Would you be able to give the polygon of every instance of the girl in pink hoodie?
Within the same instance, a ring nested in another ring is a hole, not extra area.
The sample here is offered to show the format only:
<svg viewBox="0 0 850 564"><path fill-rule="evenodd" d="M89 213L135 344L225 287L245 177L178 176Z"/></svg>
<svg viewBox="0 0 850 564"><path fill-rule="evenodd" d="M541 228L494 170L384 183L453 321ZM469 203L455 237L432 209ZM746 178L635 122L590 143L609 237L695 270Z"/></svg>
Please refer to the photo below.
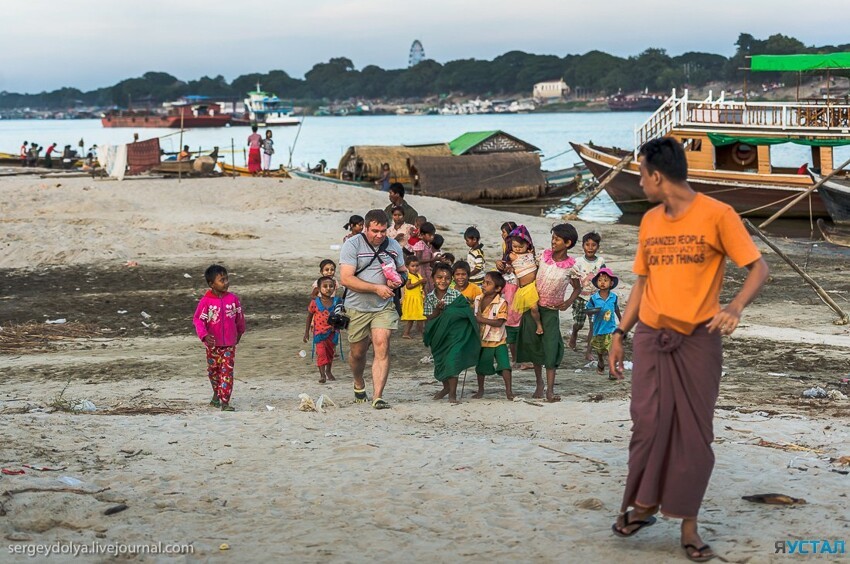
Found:
<svg viewBox="0 0 850 564"><path fill-rule="evenodd" d="M198 336L205 345L208 369L208 376L213 389L213 396L209 406L220 407L222 411L234 411L229 402L232 391L236 347L245 331L245 320L240 301L236 295L228 292L229 283L227 270L222 266L215 264L205 270L205 278L210 288L200 301L193 318L193 322Z"/></svg>

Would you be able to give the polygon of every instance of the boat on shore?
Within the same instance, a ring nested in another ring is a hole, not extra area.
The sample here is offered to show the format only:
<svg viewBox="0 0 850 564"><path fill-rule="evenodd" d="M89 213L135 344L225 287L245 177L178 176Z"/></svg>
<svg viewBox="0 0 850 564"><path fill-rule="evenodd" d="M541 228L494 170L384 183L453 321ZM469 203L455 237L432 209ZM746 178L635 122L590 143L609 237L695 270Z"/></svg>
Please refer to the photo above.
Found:
<svg viewBox="0 0 850 564"><path fill-rule="evenodd" d="M244 101L247 117L237 121L241 123L255 124L261 127L274 126L292 126L300 124L300 119L294 116L294 108L291 103L285 102L276 95L272 93L262 91L258 82L257 89L248 93L248 97Z"/></svg>
<svg viewBox="0 0 850 564"><path fill-rule="evenodd" d="M199 101L195 102L190 99L186 99L176 102L165 104L165 111L161 113L150 110L117 110L104 114L101 120L103 127L117 127L178 128L223 127L229 125L231 121L231 115L223 113L219 104Z"/></svg>
<svg viewBox="0 0 850 564"><path fill-rule="evenodd" d="M223 176L264 176L261 174L252 174L247 167L240 167L229 164L222 160L217 162ZM269 170L265 176L279 178L291 178L291 176L287 170L281 166L279 169L275 169Z"/></svg>
<svg viewBox="0 0 850 564"><path fill-rule="evenodd" d="M666 97L657 95L643 94L635 96L617 94L608 99L608 106L611 111L656 111L664 102Z"/></svg>
<svg viewBox="0 0 850 564"><path fill-rule="evenodd" d="M836 225L841 225L846 229L850 229L850 179L834 177L825 181L818 189L820 195L823 200L830 217ZM810 173L814 182L820 182L823 178L815 173Z"/></svg>

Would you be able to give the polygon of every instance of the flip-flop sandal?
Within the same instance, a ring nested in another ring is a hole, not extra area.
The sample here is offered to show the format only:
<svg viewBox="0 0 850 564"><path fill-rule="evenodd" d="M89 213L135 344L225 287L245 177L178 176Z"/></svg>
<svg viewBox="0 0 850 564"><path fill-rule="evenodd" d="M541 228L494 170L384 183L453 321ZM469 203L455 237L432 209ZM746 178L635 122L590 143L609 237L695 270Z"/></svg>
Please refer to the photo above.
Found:
<svg viewBox="0 0 850 564"><path fill-rule="evenodd" d="M612 530L615 535L625 538L633 536L643 528L651 526L655 524L657 520L654 516L649 516L646 520L634 521L630 521L629 518L631 511L627 511L623 516L623 523L622 527L618 527L618 523L616 521L612 526ZM626 533L619 530L620 528L624 529L634 525L638 527L630 532Z"/></svg>
<svg viewBox="0 0 850 564"><path fill-rule="evenodd" d="M368 397L366 393L365 389L358 389L355 387L354 389L355 403L368 403Z"/></svg>
<svg viewBox="0 0 850 564"><path fill-rule="evenodd" d="M226 403L225 403L221 405L221 411L232 412L236 411L235 408Z"/></svg>
<svg viewBox="0 0 850 564"><path fill-rule="evenodd" d="M380 398L376 398L372 403L372 407L375 409L387 409L391 408L390 404L384 400Z"/></svg>
<svg viewBox="0 0 850 564"><path fill-rule="evenodd" d="M705 562L713 559L717 557L716 553L704 554L707 551L711 551L711 547L707 544L697 548L694 544L686 544L681 546L685 552L686 557L693 562ZM693 557L692 553L694 550L699 554Z"/></svg>

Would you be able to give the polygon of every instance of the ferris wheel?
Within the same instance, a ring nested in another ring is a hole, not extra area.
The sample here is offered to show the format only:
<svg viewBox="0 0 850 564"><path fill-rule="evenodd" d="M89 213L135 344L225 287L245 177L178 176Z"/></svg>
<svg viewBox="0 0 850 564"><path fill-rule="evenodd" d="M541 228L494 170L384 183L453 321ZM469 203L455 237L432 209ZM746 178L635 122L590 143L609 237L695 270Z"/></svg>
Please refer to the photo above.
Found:
<svg viewBox="0 0 850 564"><path fill-rule="evenodd" d="M425 59L425 55L424 48L421 43L418 39L414 40L411 46L409 56L409 67L413 67Z"/></svg>

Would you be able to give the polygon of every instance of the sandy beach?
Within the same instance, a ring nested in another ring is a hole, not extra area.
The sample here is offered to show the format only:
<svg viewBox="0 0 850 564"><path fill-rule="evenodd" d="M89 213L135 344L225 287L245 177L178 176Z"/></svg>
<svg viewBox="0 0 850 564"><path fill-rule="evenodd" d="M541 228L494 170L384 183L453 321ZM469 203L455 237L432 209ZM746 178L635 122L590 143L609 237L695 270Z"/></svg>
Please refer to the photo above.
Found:
<svg viewBox="0 0 850 564"><path fill-rule="evenodd" d="M558 405L532 401L533 372L514 372L514 392L526 401L506 401L498 378L488 378L485 399L470 400L475 378L470 374L459 406L429 399L438 388L422 342L393 339L387 399L394 408L381 412L353 403L350 372L345 362L334 364L338 382L322 386L302 338L310 285L323 258L337 259L348 215L387 205L386 193L301 180L253 179L132 179L123 181L18 177L0 180L2 252L0 256L0 369L5 377L0 403L4 424L0 455L2 468L26 473L0 476L0 561L36 561L16 552L56 543L191 544L193 555L121 556L139 561L446 562L685 562L678 544L678 521L664 519L633 539L616 539L609 529L618 512L625 479L629 433L629 379L613 383L586 364L582 354L568 350L557 377ZM717 462L701 513L702 537L728 562L781 562L790 556L774 553L778 540L849 540L850 399L804 399L801 392L816 385L848 395L850 328L833 324L834 315L789 267L762 246L772 274L759 299L745 313L742 327L725 342L724 375L715 420ZM238 350L232 414L210 409L202 346L193 333L191 315L206 286L202 272L212 261L224 264L246 311L248 330ZM489 261L499 247L499 225L507 219L525 223L542 249L548 242L552 219L514 215L432 198L411 196L406 199L446 237L445 250L465 253L462 232L470 224L478 225ZM778 238L779 244L844 307L850 309L850 251ZM616 292L627 301L637 227L575 222L579 235L594 228L603 235L601 254L623 280ZM20 343L9 334L27 321L40 328L60 318L67 322L49 326L57 338ZM777 492L808 501L794 506L753 504L741 496ZM324 413L299 411L301 393L333 400ZM744 271L728 270L724 299L729 299L744 279ZM95 404L95 412L69 412L85 399ZM562 313L561 330L566 333L573 319ZM107 516L103 512L121 504L127 509ZM73 556L59 554L49 561L73 561Z"/></svg>

